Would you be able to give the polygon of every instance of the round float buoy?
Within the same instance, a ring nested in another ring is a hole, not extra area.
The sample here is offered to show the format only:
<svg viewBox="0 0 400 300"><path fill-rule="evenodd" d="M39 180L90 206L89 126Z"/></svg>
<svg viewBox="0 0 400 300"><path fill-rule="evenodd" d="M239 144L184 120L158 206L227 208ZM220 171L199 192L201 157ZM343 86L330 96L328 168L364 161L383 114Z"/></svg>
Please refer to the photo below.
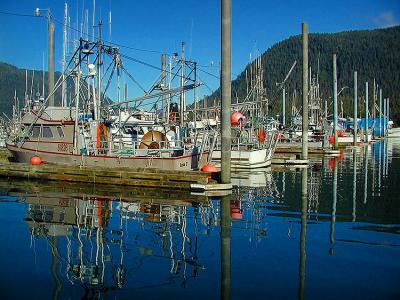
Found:
<svg viewBox="0 0 400 300"><path fill-rule="evenodd" d="M42 164L42 159L38 156L33 156L32 158L31 156L30 163L32 165L38 165Z"/></svg>
<svg viewBox="0 0 400 300"><path fill-rule="evenodd" d="M231 125L234 126L244 125L246 121L246 118L242 113L238 112L234 112L231 116Z"/></svg>
<svg viewBox="0 0 400 300"><path fill-rule="evenodd" d="M214 172L219 172L217 168L213 165L211 164L208 164L204 165L201 169L201 171L205 172L216 173Z"/></svg>
<svg viewBox="0 0 400 300"><path fill-rule="evenodd" d="M341 130L337 131L338 138L339 137L344 137L344 131L342 130Z"/></svg>

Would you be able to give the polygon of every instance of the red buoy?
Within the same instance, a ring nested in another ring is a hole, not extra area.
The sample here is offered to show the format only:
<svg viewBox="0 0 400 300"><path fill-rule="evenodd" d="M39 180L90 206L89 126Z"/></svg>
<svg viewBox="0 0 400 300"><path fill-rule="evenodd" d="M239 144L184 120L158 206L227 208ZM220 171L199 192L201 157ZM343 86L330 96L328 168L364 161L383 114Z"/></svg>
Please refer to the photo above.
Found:
<svg viewBox="0 0 400 300"><path fill-rule="evenodd" d="M231 125L234 126L244 125L246 121L246 118L242 113L238 112L234 112L231 116Z"/></svg>
<svg viewBox="0 0 400 300"><path fill-rule="evenodd" d="M344 131L342 130L338 130L337 133L338 137L344 137Z"/></svg>
<svg viewBox="0 0 400 300"><path fill-rule="evenodd" d="M205 172L216 173L214 172L219 172L219 171L214 165L210 164L208 164L204 165L201 169L201 171Z"/></svg>
<svg viewBox="0 0 400 300"><path fill-rule="evenodd" d="M30 164L33 165L38 165L42 164L42 159L38 156L34 156L30 158Z"/></svg>
<svg viewBox="0 0 400 300"><path fill-rule="evenodd" d="M334 143L334 136L330 136L329 139L329 143L332 144Z"/></svg>

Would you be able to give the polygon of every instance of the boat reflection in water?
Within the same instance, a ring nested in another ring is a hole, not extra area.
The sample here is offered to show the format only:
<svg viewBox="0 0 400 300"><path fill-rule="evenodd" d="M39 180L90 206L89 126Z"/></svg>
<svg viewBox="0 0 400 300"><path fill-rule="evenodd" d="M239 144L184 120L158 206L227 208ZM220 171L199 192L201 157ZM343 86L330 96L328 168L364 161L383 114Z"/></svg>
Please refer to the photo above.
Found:
<svg viewBox="0 0 400 300"><path fill-rule="evenodd" d="M0 181L1 200L0 221L10 226L0 227L3 239L12 236L0 249L0 257L10 257L10 250L18 253L18 259L4 261L1 271L2 285L7 286L5 298L130 298L219 299L267 298L279 299L310 298L318 299L323 291L330 290L324 297L337 299L345 294L352 298L396 298L399 261L400 205L395 187L398 183L399 146L378 143L364 148L348 150L336 158L324 158L313 162L311 168L297 169L268 169L251 172L232 173L234 188L231 195L220 197L184 193L171 190L127 189L100 186L62 185L53 183L11 182ZM10 278L9 273L19 274L18 279ZM26 289L18 289L22 281ZM330 289L333 284L339 288Z"/></svg>

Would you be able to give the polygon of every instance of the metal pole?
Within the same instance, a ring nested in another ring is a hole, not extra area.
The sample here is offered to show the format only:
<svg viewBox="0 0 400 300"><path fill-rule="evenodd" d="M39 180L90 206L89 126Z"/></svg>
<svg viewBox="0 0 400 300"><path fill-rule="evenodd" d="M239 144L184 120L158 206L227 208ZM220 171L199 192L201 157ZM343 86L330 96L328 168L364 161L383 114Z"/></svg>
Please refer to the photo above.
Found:
<svg viewBox="0 0 400 300"><path fill-rule="evenodd" d="M384 126L385 134L383 135L387 136L388 130L388 120L389 122L388 115L388 98L385 99L384 112Z"/></svg>
<svg viewBox="0 0 400 300"><path fill-rule="evenodd" d="M231 106L231 31L231 0L221 0L221 93L222 97L221 106L221 179L222 183L231 183L231 126L230 122Z"/></svg>
<svg viewBox="0 0 400 300"><path fill-rule="evenodd" d="M386 136L386 112L387 114L386 110L387 98L383 99L383 136Z"/></svg>
<svg viewBox="0 0 400 300"><path fill-rule="evenodd" d="M357 100L358 102L357 95L357 88L358 90L357 83L357 71L355 71L354 74L354 92L353 111L353 127L354 131L353 136L353 146L356 146L357 140Z"/></svg>
<svg viewBox="0 0 400 300"><path fill-rule="evenodd" d="M389 130L388 123L390 119L389 114L390 111L389 108L389 101L390 101L388 97L387 99L387 134L388 132L388 128Z"/></svg>
<svg viewBox="0 0 400 300"><path fill-rule="evenodd" d="M68 11L68 5L66 2L64 5L64 15L63 34L63 50L62 69L62 80L63 78L62 87L62 91L61 106L64 107L66 103L66 92L65 71L66 65L67 45L68 41L67 40L67 31Z"/></svg>
<svg viewBox="0 0 400 300"><path fill-rule="evenodd" d="M308 158L308 100L308 27L307 23L302 23L302 44L303 66L303 98L302 105L303 109L302 122L302 159L307 160Z"/></svg>
<svg viewBox="0 0 400 300"><path fill-rule="evenodd" d="M167 55L163 54L161 56L161 90L165 90L166 84L166 56ZM168 116L166 114L167 111L166 106L166 98L164 94L162 97L162 122L167 122L167 118Z"/></svg>
<svg viewBox="0 0 400 300"><path fill-rule="evenodd" d="M282 126L285 127L285 95L286 93L285 88L283 88L282 93Z"/></svg>
<svg viewBox="0 0 400 300"><path fill-rule="evenodd" d="M54 25L51 21L51 15L49 11L48 12L48 92L50 96L48 101L48 105L50 106L54 106L54 95L52 95L52 94L54 87Z"/></svg>
<svg viewBox="0 0 400 300"><path fill-rule="evenodd" d="M382 137L382 89L380 89L379 102L379 137Z"/></svg>
<svg viewBox="0 0 400 300"><path fill-rule="evenodd" d="M375 77L373 83L373 88L372 111L373 123L372 138L375 139L375 135L376 121L376 113L375 109L376 101L376 86Z"/></svg>
<svg viewBox="0 0 400 300"><path fill-rule="evenodd" d="M368 96L369 98L368 91L368 82L366 82L365 85L365 138L364 140L367 144L369 141L369 137L368 128L369 124L368 119Z"/></svg>
<svg viewBox="0 0 400 300"><path fill-rule="evenodd" d="M185 92L183 88L183 87L185 84L185 72L184 74L185 68L185 53L184 44L182 41L181 48L181 72L180 77L181 75L180 81L180 85L182 89L180 96L179 118L180 121L179 124L182 129L184 125L185 101Z"/></svg>
<svg viewBox="0 0 400 300"><path fill-rule="evenodd" d="M333 102L334 100L333 107L333 125L334 145L334 150L338 149L338 145L337 126L337 121L338 123L337 116L338 111L337 100L337 69L336 54L333 54Z"/></svg>

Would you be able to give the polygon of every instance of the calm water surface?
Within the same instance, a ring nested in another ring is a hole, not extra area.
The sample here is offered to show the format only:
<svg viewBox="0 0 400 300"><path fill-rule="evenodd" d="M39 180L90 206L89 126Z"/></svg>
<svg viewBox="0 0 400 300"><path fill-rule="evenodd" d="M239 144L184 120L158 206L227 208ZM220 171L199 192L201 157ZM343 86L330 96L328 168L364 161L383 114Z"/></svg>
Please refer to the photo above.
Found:
<svg viewBox="0 0 400 300"><path fill-rule="evenodd" d="M375 144L355 152L348 150L338 159L315 160L309 169L268 169L250 173L233 174L233 182L239 185L232 194L223 198L139 189L114 190L109 187L77 186L46 183L0 181L0 237L2 241L0 249L0 283L1 299L158 299L163 298L178 299L267 299L400 299L400 160L400 141L392 140Z"/></svg>

